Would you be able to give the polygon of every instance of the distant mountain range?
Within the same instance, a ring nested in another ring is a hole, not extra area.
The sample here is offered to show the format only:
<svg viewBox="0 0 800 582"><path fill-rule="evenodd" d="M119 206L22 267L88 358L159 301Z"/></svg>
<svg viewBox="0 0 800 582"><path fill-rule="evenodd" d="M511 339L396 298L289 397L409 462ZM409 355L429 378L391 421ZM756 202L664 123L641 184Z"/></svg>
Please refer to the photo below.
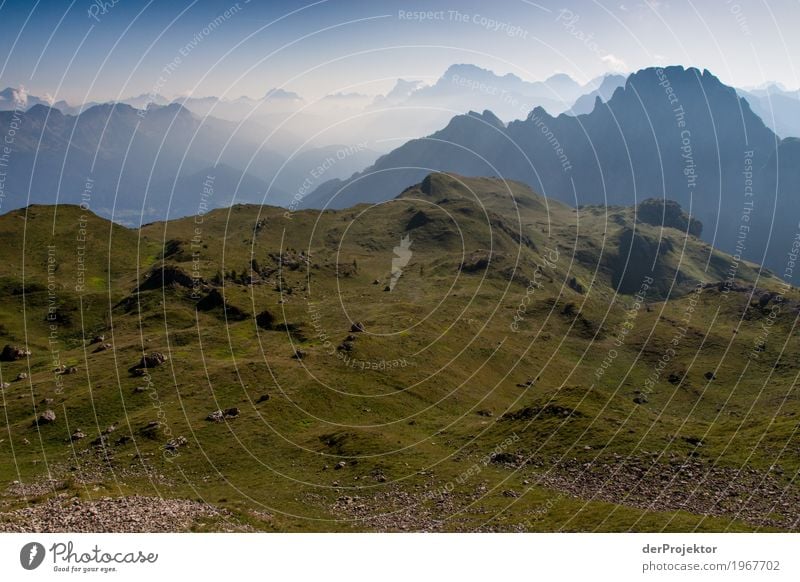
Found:
<svg viewBox="0 0 800 582"><path fill-rule="evenodd" d="M179 104L196 115L255 125L262 130L259 140L268 136L272 148L300 149L335 144L369 141L375 146L385 142L384 151L391 149L393 141L404 141L429 134L441 127L453 116L473 110L490 109L506 121L523 118L537 105L555 114L568 110L579 96L609 85L602 76L583 85L564 74L557 74L543 81L528 82L513 74L499 75L471 64L457 64L449 67L438 80L429 85L422 81L399 79L387 94L375 96L353 91L332 93L316 100L306 100L301 95L280 87L269 89L262 98L203 96L184 96L171 100L159 94L142 94L117 101L138 109ZM8 88L1 95L9 95L0 99L0 110L12 110L19 101L15 96L26 95L22 110L37 104L55 107L63 113L75 115L99 104L94 101L73 107L64 101L51 103L51 99L29 96L23 90Z"/></svg>
<svg viewBox="0 0 800 582"><path fill-rule="evenodd" d="M415 183L431 171L453 172L473 176L487 175L522 181L545 195L575 205L631 205L645 198L658 197L676 200L706 225L704 237L720 248L783 272L800 219L800 201L797 197L800 144L796 139L781 140L731 87L726 86L708 71L672 67L644 69L630 76L623 87L618 87L606 104L600 99L590 114L553 116L538 106L525 119L506 124L491 111L455 116L443 129L425 138L412 140L377 160L374 165L347 180L329 180L303 201L306 207L347 207L360 202L378 202L386 199L391 193Z"/></svg>
<svg viewBox="0 0 800 582"><path fill-rule="evenodd" d="M739 94L747 100L754 112L760 116L766 125L782 137L800 137L800 91L788 91L774 84L771 84L762 89L738 90Z"/></svg>
<svg viewBox="0 0 800 582"><path fill-rule="evenodd" d="M599 87L595 90L580 96L570 108L569 113L574 115L591 113L597 105L598 98L602 104L606 102L613 96L616 89L625 85L627 78L622 75L608 75L602 79Z"/></svg>
<svg viewBox="0 0 800 582"><path fill-rule="evenodd" d="M23 207L33 203L84 203L96 213L125 224L138 224L166 218L196 214L199 209L217 208L241 202L287 205L301 188L310 189L322 181L321 177L346 176L372 162L377 155L367 147L329 146L279 154L269 148L264 136L265 130L252 123L245 126L211 117L200 118L178 103L165 106L151 105L144 111L125 104L94 105L78 115L66 115L57 109L38 104L25 111L0 111L0 133L13 136L13 141L0 169L4 172L0 202L0 211ZM209 178L213 185L213 196L203 198L204 184ZM325 172L315 172L315 168L325 165Z"/></svg>
<svg viewBox="0 0 800 582"><path fill-rule="evenodd" d="M315 104L284 88L270 89L262 99L184 98L177 104L157 95L141 95L117 104L85 104L77 114L70 105L9 88L0 93L0 132L16 127L0 197L0 212L34 203L80 203L88 181L91 185L91 209L127 225L194 214L206 179L213 175L215 194L209 208L244 202L289 206L300 197L305 207L346 207L357 203L382 201L434 170L521 180L547 196L573 204L629 205L648 197L675 199L706 225L704 237L720 248L782 271L797 223L800 149L797 139L778 137L800 129L795 111L799 96L774 85L741 92L723 84L709 72L676 67L644 69L626 78L613 74L582 85L562 74L537 83L464 64L451 66L434 84L402 79L384 96L375 97L353 92L330 95ZM400 145L378 160L377 150ZM483 113L468 110L472 105L482 107Z"/></svg>

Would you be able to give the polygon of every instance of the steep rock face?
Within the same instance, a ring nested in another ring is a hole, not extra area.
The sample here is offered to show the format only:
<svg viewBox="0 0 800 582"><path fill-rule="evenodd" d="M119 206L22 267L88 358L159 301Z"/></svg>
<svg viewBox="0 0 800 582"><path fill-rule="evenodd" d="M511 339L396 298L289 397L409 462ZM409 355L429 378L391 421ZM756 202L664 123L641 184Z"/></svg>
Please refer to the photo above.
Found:
<svg viewBox="0 0 800 582"><path fill-rule="evenodd" d="M703 226L701 222L684 213L680 205L676 202L671 200L655 199L648 199L637 205L637 217L639 221L655 226L660 226L674 228L694 236L701 237Z"/></svg>
<svg viewBox="0 0 800 582"><path fill-rule="evenodd" d="M784 263L785 249L800 217L791 191L799 185L793 168L797 152L788 139L783 142L753 113L747 102L707 71L678 67L644 69L630 76L606 103L599 102L589 114L574 116L562 114L554 118L541 108L534 109L526 119L503 125L489 111L455 117L445 128L428 137L409 142L379 159L373 166L348 180L324 183L304 201L307 207L320 207L331 201L333 207L385 200L393 193L418 181L431 169L473 176L495 176L523 182L544 195L572 204L636 205L645 196L676 201L704 225L704 236L722 250L735 251L744 212L752 215L747 222L763 227L750 235L743 256L777 269ZM787 173L778 173L785 165Z"/></svg>
<svg viewBox="0 0 800 582"><path fill-rule="evenodd" d="M667 239L659 240L636 232L629 228L624 228L618 238L618 253L610 259L613 287L619 292L625 294L634 294L642 287L643 281L653 279L652 285L657 286L658 296L667 296L671 281L677 273L668 267L665 261L659 260L673 249L673 244Z"/></svg>

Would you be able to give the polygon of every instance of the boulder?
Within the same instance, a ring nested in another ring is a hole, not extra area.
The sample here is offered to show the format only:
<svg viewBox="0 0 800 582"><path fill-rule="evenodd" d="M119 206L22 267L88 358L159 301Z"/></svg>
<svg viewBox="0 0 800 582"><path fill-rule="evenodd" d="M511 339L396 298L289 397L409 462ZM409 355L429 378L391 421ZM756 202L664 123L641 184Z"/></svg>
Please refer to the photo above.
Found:
<svg viewBox="0 0 800 582"><path fill-rule="evenodd" d="M154 368L162 364L168 360L168 357L164 354L160 352L152 352L151 354L143 356L138 364L133 367L137 369L148 368Z"/></svg>
<svg viewBox="0 0 800 582"><path fill-rule="evenodd" d="M224 410L217 410L209 414L206 418L206 420L211 422L220 423L228 419L232 419L238 417L241 411L236 407L232 407Z"/></svg>
<svg viewBox="0 0 800 582"><path fill-rule="evenodd" d="M82 432L80 428L78 428L71 436L71 441L75 441L83 439L87 436Z"/></svg>
<svg viewBox="0 0 800 582"><path fill-rule="evenodd" d="M222 410L217 410L207 415L206 420L211 422L215 422L219 423L224 421L224 414Z"/></svg>
<svg viewBox="0 0 800 582"><path fill-rule="evenodd" d="M141 429L141 433L145 436L149 438L156 438L160 434L161 430L161 423L156 420L151 421ZM106 439L108 437L103 436L102 439Z"/></svg>
<svg viewBox="0 0 800 582"><path fill-rule="evenodd" d="M365 328L362 322L354 322L351 326L350 331L351 333L355 333L364 332Z"/></svg>
<svg viewBox="0 0 800 582"><path fill-rule="evenodd" d="M174 451L181 447L188 445L188 441L184 436L179 436L179 437L172 439L165 444L164 447L167 450Z"/></svg>
<svg viewBox="0 0 800 582"><path fill-rule="evenodd" d="M7 344L0 353L0 361L16 361L31 355L30 350Z"/></svg>
<svg viewBox="0 0 800 582"><path fill-rule="evenodd" d="M54 423L56 419L56 415L54 411L47 409L41 414L39 416L36 423L38 425L43 425L50 424Z"/></svg>

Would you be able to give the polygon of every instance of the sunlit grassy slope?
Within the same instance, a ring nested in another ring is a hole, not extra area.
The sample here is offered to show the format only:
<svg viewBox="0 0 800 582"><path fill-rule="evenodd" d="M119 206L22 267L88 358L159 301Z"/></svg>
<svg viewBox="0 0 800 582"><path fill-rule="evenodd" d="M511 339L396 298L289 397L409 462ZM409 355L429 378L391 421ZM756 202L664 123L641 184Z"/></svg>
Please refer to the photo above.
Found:
<svg viewBox="0 0 800 582"><path fill-rule="evenodd" d="M72 206L34 206L0 216L1 343L30 348L31 357L1 363L3 432L0 436L0 486L55 481L34 495L5 494L6 509L63 493L88 497L137 493L204 500L228 509L241 521L265 530L481 529L527 531L787 529L787 521L746 510L748 500L727 497L724 482L769 483L796 496L792 479L799 469L796 318L799 293L753 265L737 262L680 230L636 222L634 208L571 208L540 197L519 183L435 174L386 203L323 213L241 205L131 231ZM627 497L625 485L638 470L653 476L651 490ZM129 369L155 350L169 359L140 377ZM221 423L206 421L208 413L237 407L240 414ZM46 408L56 412L55 423L37 426L34 421ZM411 257L404 263L394 251L406 236ZM685 499L718 495L723 500L700 506ZM694 468L688 477L667 472L688 463ZM75 374L54 374L55 364L77 367ZM70 439L79 427L87 437ZM187 444L168 448L180 436Z"/></svg>

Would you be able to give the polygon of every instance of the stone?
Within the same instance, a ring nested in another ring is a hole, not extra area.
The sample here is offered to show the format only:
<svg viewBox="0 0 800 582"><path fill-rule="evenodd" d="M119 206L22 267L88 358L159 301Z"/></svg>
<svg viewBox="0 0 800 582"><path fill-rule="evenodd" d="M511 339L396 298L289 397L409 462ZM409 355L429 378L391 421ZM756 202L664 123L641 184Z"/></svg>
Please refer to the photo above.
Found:
<svg viewBox="0 0 800 582"><path fill-rule="evenodd" d="M217 410L207 415L206 420L211 422L215 422L219 423L224 421L224 414L222 410Z"/></svg>
<svg viewBox="0 0 800 582"><path fill-rule="evenodd" d="M340 470L346 467L346 462L344 461L338 461L334 467L335 470Z"/></svg>
<svg viewBox="0 0 800 582"><path fill-rule="evenodd" d="M232 419L238 417L241 411L236 407L232 407L224 410L217 410L210 413L206 418L206 420L211 422L220 423L227 419Z"/></svg>
<svg viewBox="0 0 800 582"><path fill-rule="evenodd" d="M306 355L305 351L301 350L296 350L293 356L292 357L293 359L302 360L305 356Z"/></svg>
<svg viewBox="0 0 800 582"><path fill-rule="evenodd" d="M51 424L55 422L56 418L56 415L53 410L47 409L38 417L37 422L38 425L42 425Z"/></svg>
<svg viewBox="0 0 800 582"><path fill-rule="evenodd" d="M164 447L167 450L174 451L181 447L188 445L188 441L184 436L179 436L178 438L172 439L165 444Z"/></svg>
<svg viewBox="0 0 800 582"><path fill-rule="evenodd" d="M355 322L351 325L350 332L353 333L357 333L364 332L365 328L362 322Z"/></svg>
<svg viewBox="0 0 800 582"><path fill-rule="evenodd" d="M144 386L136 386L133 391L136 394L145 392L148 389Z"/></svg>
<svg viewBox="0 0 800 582"><path fill-rule="evenodd" d="M7 344L0 353L0 361L14 361L19 360L31 355L30 350Z"/></svg>
<svg viewBox="0 0 800 582"><path fill-rule="evenodd" d="M79 440L83 439L87 436L79 428L71 435L71 439L73 442Z"/></svg>
<svg viewBox="0 0 800 582"><path fill-rule="evenodd" d="M142 357L139 363L135 368L153 368L158 366L162 364L168 360L168 358L165 354L156 351Z"/></svg>
<svg viewBox="0 0 800 582"><path fill-rule="evenodd" d="M90 342L90 344L103 343L105 340L105 335L96 335L98 336L94 336Z"/></svg>
<svg viewBox="0 0 800 582"><path fill-rule="evenodd" d="M257 403L260 403L268 401L270 398L269 394L263 394L258 398Z"/></svg>
<svg viewBox="0 0 800 582"><path fill-rule="evenodd" d="M28 376L28 374L24 372L21 372L17 375L16 380L23 380L27 378Z"/></svg>
<svg viewBox="0 0 800 582"><path fill-rule="evenodd" d="M102 343L92 352L94 353L98 353L112 348L112 345L109 343Z"/></svg>

